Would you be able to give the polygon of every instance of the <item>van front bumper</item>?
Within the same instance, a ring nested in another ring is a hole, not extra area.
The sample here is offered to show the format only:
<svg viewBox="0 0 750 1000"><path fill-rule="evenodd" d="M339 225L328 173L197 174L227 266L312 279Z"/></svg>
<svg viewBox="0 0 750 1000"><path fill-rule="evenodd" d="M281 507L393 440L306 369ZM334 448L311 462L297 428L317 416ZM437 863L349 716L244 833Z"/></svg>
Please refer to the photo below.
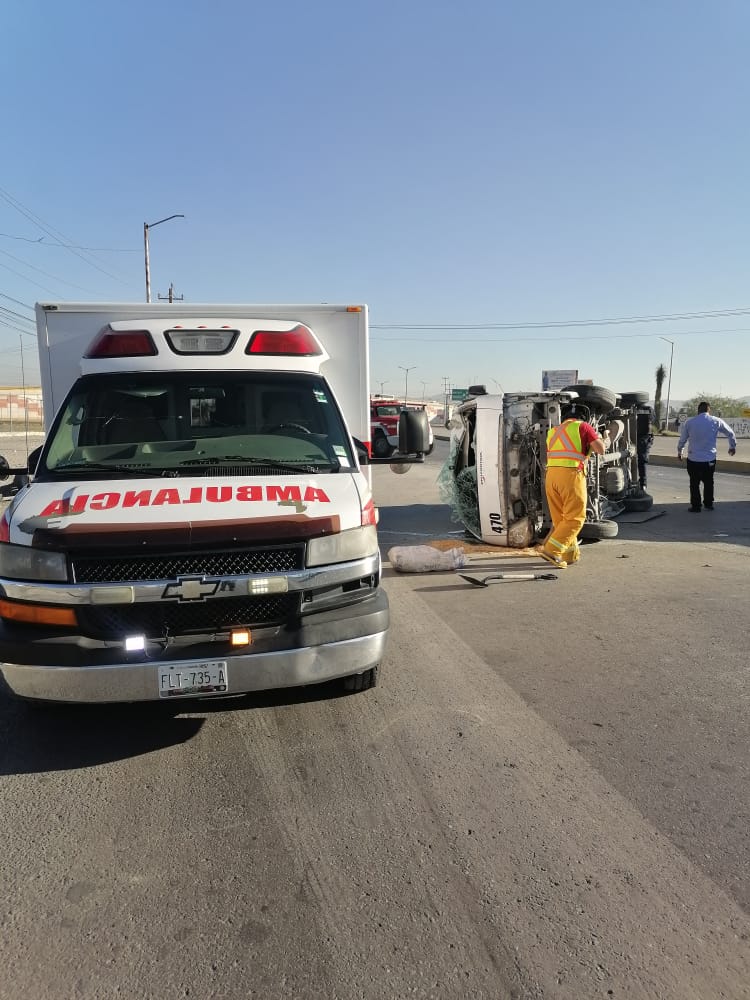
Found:
<svg viewBox="0 0 750 1000"><path fill-rule="evenodd" d="M159 672L174 666L188 668L210 660L227 662L228 696L264 690L311 685L367 671L380 663L385 651L389 614L387 595L380 589L373 598L355 605L310 616L294 629L275 629L272 634L259 634L258 641L238 651L225 642L195 641L177 643L155 651L148 648L143 654L124 654L120 644L86 643L59 635L36 639L27 631L25 639L0 628L0 676L9 692L23 699L77 703L106 703L193 699L193 695L182 695L175 699L161 699L159 691Z"/></svg>

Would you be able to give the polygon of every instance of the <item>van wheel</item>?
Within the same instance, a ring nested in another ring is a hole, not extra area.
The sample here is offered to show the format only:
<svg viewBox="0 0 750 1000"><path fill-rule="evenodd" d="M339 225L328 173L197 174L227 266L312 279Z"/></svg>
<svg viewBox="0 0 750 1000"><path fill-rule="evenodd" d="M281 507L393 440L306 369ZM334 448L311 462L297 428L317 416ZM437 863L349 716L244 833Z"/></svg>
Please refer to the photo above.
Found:
<svg viewBox="0 0 750 1000"><path fill-rule="evenodd" d="M617 399L616 393L606 387L583 384L576 384L565 387L564 391L576 391L582 404L587 405L606 414L615 407Z"/></svg>
<svg viewBox="0 0 750 1000"><path fill-rule="evenodd" d="M633 392L627 392L620 394L619 403L623 408L628 409L633 406L648 406L650 399L649 393L644 391L635 391Z"/></svg>
<svg viewBox="0 0 750 1000"><path fill-rule="evenodd" d="M579 538L586 540L599 540L615 538L618 535L619 527L616 521L604 519L599 521L588 521L584 523L579 534Z"/></svg>
<svg viewBox="0 0 750 1000"><path fill-rule="evenodd" d="M644 512L651 509L654 502L652 496L647 494L637 497L625 498L623 502L625 511L630 512Z"/></svg>
<svg viewBox="0 0 750 1000"><path fill-rule="evenodd" d="M392 450L385 435L381 432L378 432L375 437L373 443L373 451L375 456L381 458L390 457Z"/></svg>
<svg viewBox="0 0 750 1000"><path fill-rule="evenodd" d="M366 691L376 686L378 674L378 665L361 673L347 676L342 679L342 686L345 693L354 693Z"/></svg>

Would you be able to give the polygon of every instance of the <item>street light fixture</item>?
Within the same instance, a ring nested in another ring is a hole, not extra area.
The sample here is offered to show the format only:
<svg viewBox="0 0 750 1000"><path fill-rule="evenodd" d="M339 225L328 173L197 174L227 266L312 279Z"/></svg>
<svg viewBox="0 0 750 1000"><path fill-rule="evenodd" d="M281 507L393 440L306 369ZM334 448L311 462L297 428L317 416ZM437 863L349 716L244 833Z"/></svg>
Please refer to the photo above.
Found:
<svg viewBox="0 0 750 1000"><path fill-rule="evenodd" d="M405 385L404 404L404 408L406 408L408 399L408 375L409 371L413 370L418 366L412 366L406 367L398 365L400 369L405 371Z"/></svg>
<svg viewBox="0 0 750 1000"><path fill-rule="evenodd" d="M670 359L668 377L668 387L666 409L666 417L664 426L664 430L668 430L669 420L670 395L671 389L671 382L672 366L674 347L674 341L661 336L658 338L663 340L671 345Z"/></svg>
<svg viewBox="0 0 750 1000"><path fill-rule="evenodd" d="M146 291L146 302L150 304L151 300L150 262L149 253L149 230L158 225L176 218L184 218L184 214L175 214L151 224L144 222L144 249L145 269Z"/></svg>

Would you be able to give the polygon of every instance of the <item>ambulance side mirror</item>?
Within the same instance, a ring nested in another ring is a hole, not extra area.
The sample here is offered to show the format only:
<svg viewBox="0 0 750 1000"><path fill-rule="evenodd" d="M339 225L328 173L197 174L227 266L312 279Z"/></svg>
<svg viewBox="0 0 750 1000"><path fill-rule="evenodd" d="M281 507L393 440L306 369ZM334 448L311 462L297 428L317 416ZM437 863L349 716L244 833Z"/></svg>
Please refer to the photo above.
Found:
<svg viewBox="0 0 750 1000"><path fill-rule="evenodd" d="M400 415L398 428L399 438L399 453L403 455L424 454L429 451L429 425L427 413L423 410L415 410L403 409Z"/></svg>

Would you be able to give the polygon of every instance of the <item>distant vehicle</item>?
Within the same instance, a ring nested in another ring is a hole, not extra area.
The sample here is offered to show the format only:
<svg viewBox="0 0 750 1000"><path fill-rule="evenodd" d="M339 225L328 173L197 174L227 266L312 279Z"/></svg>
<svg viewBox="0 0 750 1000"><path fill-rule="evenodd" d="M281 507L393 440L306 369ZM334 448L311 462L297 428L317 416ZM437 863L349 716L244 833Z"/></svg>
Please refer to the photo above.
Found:
<svg viewBox="0 0 750 1000"><path fill-rule="evenodd" d="M653 505L653 498L639 486L638 452L643 422L648 430L647 393L617 393L605 387L575 384L562 391L492 394L479 391L457 407L451 422L450 454L439 477L441 497L450 504L468 532L483 542L499 546L526 547L547 534L551 524L545 489L547 431L561 422L561 412L573 399L584 411L584 416L598 431L610 431L610 444L604 456L592 455L587 462L587 514L579 537L592 540L617 537L618 526L614 518L625 511L646 511Z"/></svg>
<svg viewBox="0 0 750 1000"><path fill-rule="evenodd" d="M375 396L370 398L370 418L371 422L370 435L372 454L378 458L385 458L390 456L399 449L399 435L398 426L401 413L406 409L410 411L425 412L425 408L414 404L405 407L403 403L396 399ZM427 454L432 452L434 445L434 437L432 429L429 425L429 444Z"/></svg>

